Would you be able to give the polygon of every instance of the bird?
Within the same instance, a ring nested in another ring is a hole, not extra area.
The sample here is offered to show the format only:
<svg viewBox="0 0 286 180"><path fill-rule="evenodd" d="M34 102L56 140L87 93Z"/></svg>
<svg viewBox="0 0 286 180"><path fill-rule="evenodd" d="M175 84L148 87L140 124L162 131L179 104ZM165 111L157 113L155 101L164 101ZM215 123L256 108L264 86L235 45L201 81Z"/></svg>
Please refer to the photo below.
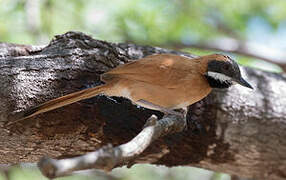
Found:
<svg viewBox="0 0 286 180"><path fill-rule="evenodd" d="M253 89L251 85L242 77L238 64L229 56L222 54L214 54L202 56L195 58L190 58L185 56L170 54L156 54L147 56L138 60L121 65L101 75L101 79L105 84L82 90L51 100L39 105L23 111L16 118L13 123L27 119L42 113L56 109L101 94L108 96L116 96L130 99L135 104L150 109L160 111L167 114L177 114L174 110L184 108L204 98L215 88L228 88L235 84L239 84L245 87Z"/></svg>

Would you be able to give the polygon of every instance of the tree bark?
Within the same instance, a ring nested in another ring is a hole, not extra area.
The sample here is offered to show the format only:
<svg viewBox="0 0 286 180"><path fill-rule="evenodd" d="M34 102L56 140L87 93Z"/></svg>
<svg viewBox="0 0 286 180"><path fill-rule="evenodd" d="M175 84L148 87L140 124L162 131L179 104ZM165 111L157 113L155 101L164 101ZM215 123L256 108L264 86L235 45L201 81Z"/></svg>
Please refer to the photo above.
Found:
<svg viewBox="0 0 286 180"><path fill-rule="evenodd" d="M37 162L43 155L58 159L76 156L95 150L110 143L115 146L128 142L141 131L146 121L153 113L161 117L161 113L135 106L127 98L99 96L70 105L51 112L45 113L7 128L3 126L9 119L11 113L23 110L59 96L100 84L99 75L118 65L155 53L172 53L194 57L194 55L154 47L120 43L110 43L93 39L81 33L69 32L53 39L47 47L41 47L0 43L0 99L0 164L13 164L21 162ZM255 179L286 179L286 173L286 92L286 75L271 73L248 68L242 68L244 74L254 87L254 91L238 86L233 87L227 90L215 90L205 99L189 107L188 116L188 129L182 132L168 135L152 143L133 163L147 163L171 166L194 166Z"/></svg>

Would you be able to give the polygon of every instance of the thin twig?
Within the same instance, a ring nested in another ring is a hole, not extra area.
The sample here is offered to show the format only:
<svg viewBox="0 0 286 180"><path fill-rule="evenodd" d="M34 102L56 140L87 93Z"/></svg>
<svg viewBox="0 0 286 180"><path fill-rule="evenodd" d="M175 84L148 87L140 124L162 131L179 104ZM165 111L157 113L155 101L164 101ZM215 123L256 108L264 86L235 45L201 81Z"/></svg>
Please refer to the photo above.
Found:
<svg viewBox="0 0 286 180"><path fill-rule="evenodd" d="M219 38L217 39L212 41L196 43L185 44L177 43L168 43L168 46L170 46L173 48L179 49L184 48L195 48L209 50L214 50L227 52L234 53L247 56L254 58L263 60L267 62L275 64L279 66L283 69L284 72L286 72L286 53L283 52L278 50L263 46L258 44L245 41L238 40L233 38Z"/></svg>
<svg viewBox="0 0 286 180"><path fill-rule="evenodd" d="M42 158L38 164L38 166L42 173L49 178L54 178L69 175L75 171L95 168L98 169L102 169L106 171L110 171L115 167L128 164L133 161L154 141L160 137L170 133L179 132L185 129L186 123L185 119L179 116L169 115L158 121L156 116L152 115L147 121L143 129L139 134L126 144L123 144L113 148L111 145L105 146L98 150L78 157L66 159L58 160L53 159L49 158Z"/></svg>

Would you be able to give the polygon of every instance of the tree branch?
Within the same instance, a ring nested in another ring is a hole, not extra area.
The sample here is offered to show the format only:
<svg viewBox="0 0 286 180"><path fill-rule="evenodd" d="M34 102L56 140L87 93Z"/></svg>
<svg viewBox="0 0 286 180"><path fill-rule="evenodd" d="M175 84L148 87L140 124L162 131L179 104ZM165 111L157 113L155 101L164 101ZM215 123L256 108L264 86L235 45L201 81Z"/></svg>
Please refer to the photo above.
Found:
<svg viewBox="0 0 286 180"><path fill-rule="evenodd" d="M114 148L110 145L102 148L96 151L80 156L73 158L58 160L47 158L43 158L38 164L38 166L44 175L50 178L54 178L69 175L74 171L90 169L94 168L98 169L102 169L108 171L112 170L114 167L119 166L127 162L130 167L133 161L154 141L163 135L182 131L185 127L185 120L179 117L172 116L166 117L157 122L157 116L151 116L147 121L142 131L135 137L130 141L124 144L118 146Z"/></svg>
<svg viewBox="0 0 286 180"><path fill-rule="evenodd" d="M115 148L130 141L141 132L146 121L153 113L160 118L163 114L133 105L129 100L123 98L99 96L46 113L14 125L8 129L2 126L9 120L9 114L14 111L20 111L54 98L82 89L100 84L99 75L104 72L121 64L155 53L172 53L194 57L194 55L154 47L120 43L111 43L95 40L81 33L70 32L57 37L47 46L34 51L27 50L27 46L0 46L0 51L2 55L0 59L0 99L0 164L13 164L21 162L38 162L41 157L46 156L56 159L66 159L98 150L110 143ZM189 107L187 117L188 127L185 131L165 135L152 142L141 154L131 161L121 163L120 165L138 163L158 164L168 166L194 166L256 179L285 179L286 175L286 116L285 112L286 106L286 76L247 68L242 68L245 77L255 87L256 91L251 91L242 87L235 86L227 90L215 90L205 99ZM16 53L9 53L11 48Z"/></svg>

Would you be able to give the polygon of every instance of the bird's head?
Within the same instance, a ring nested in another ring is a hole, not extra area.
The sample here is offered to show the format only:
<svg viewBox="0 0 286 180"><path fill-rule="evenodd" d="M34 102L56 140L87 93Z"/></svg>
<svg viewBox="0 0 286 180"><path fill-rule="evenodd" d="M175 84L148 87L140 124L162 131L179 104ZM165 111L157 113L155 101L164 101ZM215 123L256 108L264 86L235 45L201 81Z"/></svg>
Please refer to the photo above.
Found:
<svg viewBox="0 0 286 180"><path fill-rule="evenodd" d="M228 56L220 54L214 54L208 56L207 67L206 73L204 75L206 78L209 84L212 88L227 88L235 84L239 84L248 88L249 88L253 89L251 85L245 80L242 78L240 70L238 64L232 59Z"/></svg>

